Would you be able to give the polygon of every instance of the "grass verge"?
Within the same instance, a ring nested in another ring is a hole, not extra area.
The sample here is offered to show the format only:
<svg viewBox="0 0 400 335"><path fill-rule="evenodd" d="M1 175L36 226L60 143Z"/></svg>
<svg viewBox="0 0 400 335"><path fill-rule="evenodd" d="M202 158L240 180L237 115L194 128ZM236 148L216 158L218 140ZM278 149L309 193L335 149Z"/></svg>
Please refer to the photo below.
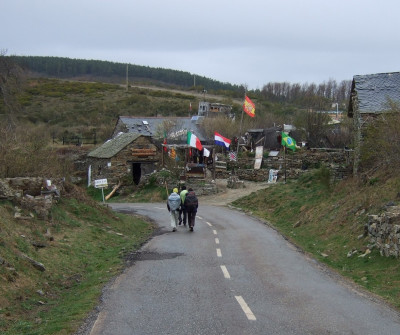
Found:
<svg viewBox="0 0 400 335"><path fill-rule="evenodd" d="M387 202L396 200L400 182L399 178L380 177L374 178L374 183L368 183L361 185L356 180L346 180L336 184L327 183L321 171L316 171L304 175L296 181L292 180L285 184L280 183L233 202L234 206L241 208L267 221L289 240L320 261L374 294L379 295L400 311L400 282L399 278L400 264L399 259L382 257L376 248L369 254L365 254L368 244L368 237L364 237L364 226L367 222L369 214L379 214ZM348 253L354 251L353 255L348 258Z"/></svg>
<svg viewBox="0 0 400 335"><path fill-rule="evenodd" d="M14 206L8 202L0 203L0 215L2 219L0 226L1 235L0 242L0 280L0 333L6 335L73 334L98 303L104 285L113 277L120 273L124 266L124 255L139 248L151 235L154 229L153 225L138 217L113 213L109 208L100 205L81 193L85 191L74 188L74 193L64 196L58 204L52 208L51 218L48 222L35 218L31 220L16 220L13 216ZM22 253L45 266L45 271L39 271L23 258Z"/></svg>

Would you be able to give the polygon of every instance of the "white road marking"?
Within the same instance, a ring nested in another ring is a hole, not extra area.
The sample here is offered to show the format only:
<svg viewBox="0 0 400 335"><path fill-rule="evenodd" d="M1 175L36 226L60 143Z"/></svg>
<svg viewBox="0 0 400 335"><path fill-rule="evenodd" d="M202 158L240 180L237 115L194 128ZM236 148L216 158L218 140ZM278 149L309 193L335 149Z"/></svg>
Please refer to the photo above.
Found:
<svg viewBox="0 0 400 335"><path fill-rule="evenodd" d="M243 296L235 296L235 297L245 314L249 321L250 320L256 320L256 318L255 316L242 297Z"/></svg>
<svg viewBox="0 0 400 335"><path fill-rule="evenodd" d="M202 219L204 219L200 216L196 216L197 218Z"/></svg>
<svg viewBox="0 0 400 335"><path fill-rule="evenodd" d="M219 244L219 238L215 238L215 243L218 244Z"/></svg>
<svg viewBox="0 0 400 335"><path fill-rule="evenodd" d="M220 266L222 271L224 275L224 278L229 279L231 278L229 273L226 267L227 266L222 265Z"/></svg>
<svg viewBox="0 0 400 335"><path fill-rule="evenodd" d="M222 257L221 249L217 248L216 251L217 251L217 255L218 257Z"/></svg>
<svg viewBox="0 0 400 335"><path fill-rule="evenodd" d="M158 207L153 207L156 209L158 209L163 210L168 208L161 207L163 208Z"/></svg>
<svg viewBox="0 0 400 335"><path fill-rule="evenodd" d="M206 222L211 228L212 224L208 222Z"/></svg>
<svg viewBox="0 0 400 335"><path fill-rule="evenodd" d="M214 235L217 235L217 231L215 230L213 230Z"/></svg>

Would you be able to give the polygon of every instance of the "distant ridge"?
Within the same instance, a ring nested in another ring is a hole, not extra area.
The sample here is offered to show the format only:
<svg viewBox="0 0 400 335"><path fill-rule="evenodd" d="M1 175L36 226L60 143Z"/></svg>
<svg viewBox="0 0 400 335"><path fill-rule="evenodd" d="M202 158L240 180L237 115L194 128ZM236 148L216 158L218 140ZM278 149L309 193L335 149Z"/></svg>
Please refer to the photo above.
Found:
<svg viewBox="0 0 400 335"><path fill-rule="evenodd" d="M196 84L196 88L203 87L210 90L216 90L239 91L239 86L228 83L224 83L208 78L187 72L176 70L160 68L154 68L146 66L97 60L74 59L61 57L39 56L8 56L15 60L19 65L37 75L42 76L64 79L71 78L101 78L101 80L116 83L125 83L128 64L128 74L129 82L145 82L171 85L186 88L192 87Z"/></svg>

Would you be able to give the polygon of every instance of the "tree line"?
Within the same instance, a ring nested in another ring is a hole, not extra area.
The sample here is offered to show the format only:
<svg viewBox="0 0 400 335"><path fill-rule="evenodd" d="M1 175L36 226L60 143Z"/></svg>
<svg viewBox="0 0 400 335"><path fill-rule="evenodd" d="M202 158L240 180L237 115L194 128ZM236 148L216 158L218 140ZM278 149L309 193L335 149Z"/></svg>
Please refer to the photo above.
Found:
<svg viewBox="0 0 400 335"><path fill-rule="evenodd" d="M260 95L266 100L277 102L285 102L311 108L323 108L328 103L338 103L340 107L348 103L351 89L352 80L344 80L339 83L332 79L327 80L329 81L318 84L312 83L303 83L305 84L296 83L292 84L287 82L281 82L269 83L263 86Z"/></svg>
<svg viewBox="0 0 400 335"><path fill-rule="evenodd" d="M175 85L183 87L192 87L196 81L196 86L202 86L216 90L238 90L238 86L227 83L223 83L203 76L195 76L188 72L183 71L130 64L118 63L108 61L94 60L74 59L59 57L35 56L10 56L14 61L22 67L32 72L51 77L60 78L66 78L88 76L94 77L118 79L124 83L128 70L128 77L133 81L145 80Z"/></svg>
<svg viewBox="0 0 400 335"><path fill-rule="evenodd" d="M82 77L107 79L114 82L125 83L127 72L130 82L148 82L178 86L185 89L207 90L211 93L223 94L235 98L241 98L244 93L244 87L227 83L223 83L213 79L183 71L130 64L118 63L108 61L75 59L61 57L39 56L8 56L17 64L23 68L37 74L44 76L64 79ZM319 84L309 83L269 82L263 86L262 90L248 91L249 95L262 101L296 104L298 107L326 109L331 103L337 103L343 107L348 102L351 86L351 80L344 80L338 83L332 78Z"/></svg>

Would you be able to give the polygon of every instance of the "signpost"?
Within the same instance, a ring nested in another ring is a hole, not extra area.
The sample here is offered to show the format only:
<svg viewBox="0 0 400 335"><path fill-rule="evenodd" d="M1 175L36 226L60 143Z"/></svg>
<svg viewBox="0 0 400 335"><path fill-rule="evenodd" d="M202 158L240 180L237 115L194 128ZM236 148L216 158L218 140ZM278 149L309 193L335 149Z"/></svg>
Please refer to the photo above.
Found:
<svg viewBox="0 0 400 335"><path fill-rule="evenodd" d="M97 179L99 180L95 180L94 183L95 188L101 188L102 192L102 195L103 203L105 203L104 192L104 188L106 188L108 187L108 183L107 179Z"/></svg>

